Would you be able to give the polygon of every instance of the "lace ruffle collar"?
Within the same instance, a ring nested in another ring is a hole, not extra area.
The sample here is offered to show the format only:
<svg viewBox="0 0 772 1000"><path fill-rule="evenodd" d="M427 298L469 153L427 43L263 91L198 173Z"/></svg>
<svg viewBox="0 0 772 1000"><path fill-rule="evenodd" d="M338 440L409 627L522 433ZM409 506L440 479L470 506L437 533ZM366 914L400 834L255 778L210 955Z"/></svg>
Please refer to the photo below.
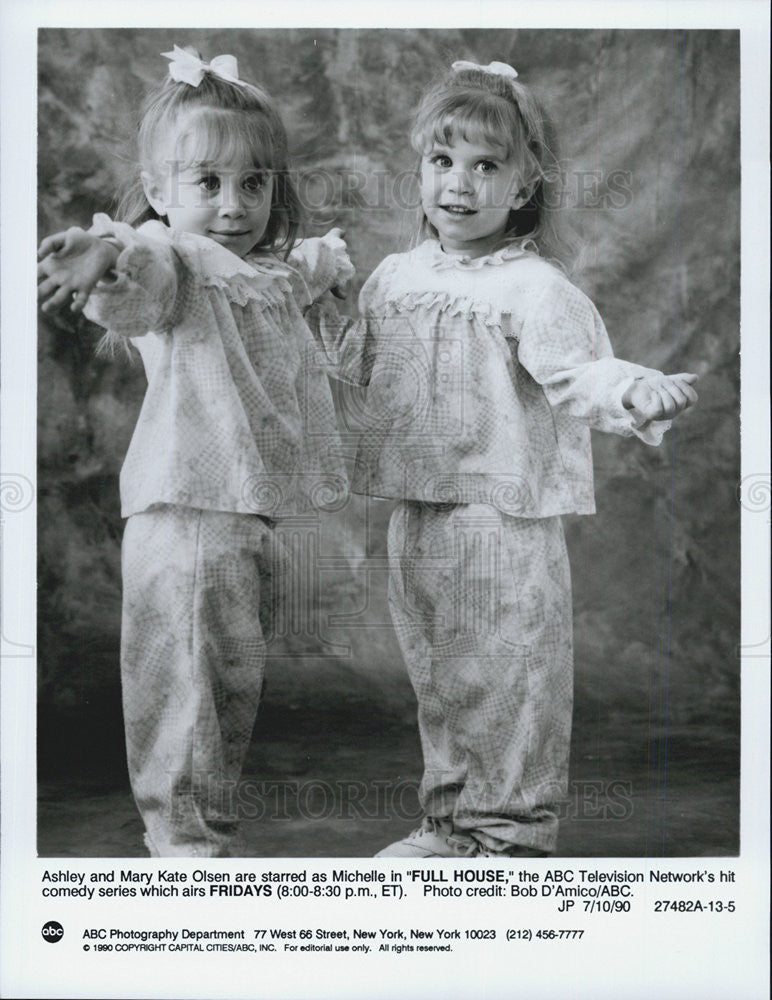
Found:
<svg viewBox="0 0 772 1000"><path fill-rule="evenodd" d="M516 241L510 242L490 254L474 258L449 254L444 252L438 240L434 239L428 239L416 249L432 268L439 270L456 269L467 271L479 270L491 266L500 266L508 261L522 256L526 254L538 255L536 244L527 236Z"/></svg>
<svg viewBox="0 0 772 1000"><path fill-rule="evenodd" d="M289 268L285 266L273 256L259 251L252 251L243 259L208 237L171 229L159 221L154 220L144 223L138 231L144 235L180 246L196 252L208 277L227 281L235 278L254 279L256 275L274 278L288 278L291 272Z"/></svg>
<svg viewBox="0 0 772 1000"><path fill-rule="evenodd" d="M209 273L216 277L228 280L240 276L247 279L254 278L255 274L274 277L289 277L290 271L273 256L257 251L251 251L242 259L212 239L194 234L175 232L174 237L176 241L196 248Z"/></svg>

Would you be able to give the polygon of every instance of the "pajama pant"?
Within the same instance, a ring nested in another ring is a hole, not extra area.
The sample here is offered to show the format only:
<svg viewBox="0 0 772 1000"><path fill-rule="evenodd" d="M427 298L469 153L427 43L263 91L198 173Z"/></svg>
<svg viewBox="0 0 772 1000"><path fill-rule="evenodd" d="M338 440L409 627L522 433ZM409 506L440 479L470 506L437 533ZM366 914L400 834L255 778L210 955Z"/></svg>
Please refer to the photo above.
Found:
<svg viewBox="0 0 772 1000"><path fill-rule="evenodd" d="M258 516L162 505L128 518L122 548L123 592L121 667L128 764L133 793L146 827L146 843L153 856L219 857L231 855L238 824L237 786L261 695L266 645L287 561L268 521Z"/></svg>
<svg viewBox="0 0 772 1000"><path fill-rule="evenodd" d="M518 845L548 852L555 850L558 822L555 804L566 796L573 686L572 617L569 567L560 517L519 520L484 504L446 505L404 501L394 510L389 529L389 601L396 632L418 702L418 718L425 769L418 795L426 816L451 820L456 830L498 853Z"/></svg>

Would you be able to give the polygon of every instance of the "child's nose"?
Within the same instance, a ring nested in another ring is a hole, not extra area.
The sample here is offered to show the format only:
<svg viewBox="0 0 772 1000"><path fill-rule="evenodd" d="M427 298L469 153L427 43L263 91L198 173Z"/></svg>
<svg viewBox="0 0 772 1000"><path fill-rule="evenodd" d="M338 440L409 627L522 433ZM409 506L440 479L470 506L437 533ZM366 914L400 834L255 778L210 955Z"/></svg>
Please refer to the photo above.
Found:
<svg viewBox="0 0 772 1000"><path fill-rule="evenodd" d="M242 193L237 185L226 184L222 187L219 211L220 216L232 217L244 215L245 211L243 200Z"/></svg>
<svg viewBox="0 0 772 1000"><path fill-rule="evenodd" d="M452 191L459 194L471 193L473 190L473 186L470 174L465 167L459 166L452 171L450 175L450 186Z"/></svg>

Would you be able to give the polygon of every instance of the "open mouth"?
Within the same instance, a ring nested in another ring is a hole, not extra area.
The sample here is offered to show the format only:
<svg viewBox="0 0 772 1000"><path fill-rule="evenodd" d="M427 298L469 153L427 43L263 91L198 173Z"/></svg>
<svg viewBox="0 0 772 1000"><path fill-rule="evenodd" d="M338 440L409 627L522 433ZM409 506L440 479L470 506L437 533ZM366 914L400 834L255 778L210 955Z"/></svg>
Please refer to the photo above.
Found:
<svg viewBox="0 0 772 1000"><path fill-rule="evenodd" d="M460 205L448 204L450 205L440 205L441 210L450 215L462 217L476 214L476 210Z"/></svg>

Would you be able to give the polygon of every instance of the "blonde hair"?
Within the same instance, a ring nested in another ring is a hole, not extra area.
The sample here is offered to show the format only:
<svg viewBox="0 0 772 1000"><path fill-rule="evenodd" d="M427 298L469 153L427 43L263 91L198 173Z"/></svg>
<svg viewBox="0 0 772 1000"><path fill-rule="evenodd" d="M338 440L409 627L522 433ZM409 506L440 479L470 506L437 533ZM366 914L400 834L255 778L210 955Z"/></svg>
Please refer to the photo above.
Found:
<svg viewBox="0 0 772 1000"><path fill-rule="evenodd" d="M256 169L270 172L274 180L270 218L258 247L274 251L284 250L287 255L295 242L302 218L302 205L289 171L287 133L270 97L259 87L249 84L234 84L207 71L197 87L168 78L146 100L139 123L137 138L139 169L157 174L162 165L162 151L170 147L171 138L174 155L189 163L204 162L234 155L252 160ZM117 210L118 218L133 225L160 218L146 200L138 170L122 191Z"/></svg>
<svg viewBox="0 0 772 1000"><path fill-rule="evenodd" d="M479 138L505 149L508 159L514 157L528 197L522 207L510 211L504 242L528 237L542 256L570 269L575 257L578 241L562 219L563 180L554 125L543 107L528 88L515 79L477 69L469 68L448 73L425 93L415 114L411 135L412 146L419 155L424 155L434 142L448 146L456 136L470 142ZM419 226L419 240L438 234L424 213Z"/></svg>

